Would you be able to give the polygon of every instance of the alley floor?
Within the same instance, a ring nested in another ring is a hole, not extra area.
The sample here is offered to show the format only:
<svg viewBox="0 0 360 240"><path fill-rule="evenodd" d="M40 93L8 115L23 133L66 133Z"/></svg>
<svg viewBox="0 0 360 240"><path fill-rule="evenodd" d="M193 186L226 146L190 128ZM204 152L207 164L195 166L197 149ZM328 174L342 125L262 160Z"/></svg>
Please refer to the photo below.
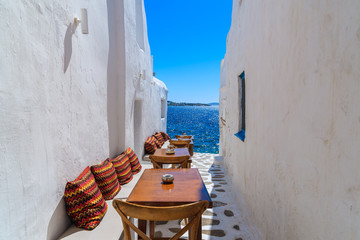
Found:
<svg viewBox="0 0 360 240"><path fill-rule="evenodd" d="M202 177L208 191L213 201L213 208L205 211L202 218L203 229L202 232L202 239L207 240L252 240L256 239L253 233L254 229L249 226L244 219L236 202L232 187L228 178L226 175L226 170L222 158L216 154L200 153L194 153L192 167L197 167ZM174 235L184 223L177 221L171 221L167 222L157 222L155 233L156 237L165 237Z"/></svg>

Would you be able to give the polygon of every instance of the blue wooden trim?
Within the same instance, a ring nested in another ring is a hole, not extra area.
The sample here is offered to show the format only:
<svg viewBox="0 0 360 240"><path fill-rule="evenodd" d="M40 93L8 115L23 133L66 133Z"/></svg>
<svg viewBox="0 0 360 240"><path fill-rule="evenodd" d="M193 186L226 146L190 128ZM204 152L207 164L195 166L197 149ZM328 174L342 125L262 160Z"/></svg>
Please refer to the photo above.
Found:
<svg viewBox="0 0 360 240"><path fill-rule="evenodd" d="M245 71L243 71L240 75L241 80L242 79L245 79Z"/></svg>
<svg viewBox="0 0 360 240"><path fill-rule="evenodd" d="M240 139L240 140L244 142L245 138L245 131L243 128L242 130L235 134L234 135Z"/></svg>

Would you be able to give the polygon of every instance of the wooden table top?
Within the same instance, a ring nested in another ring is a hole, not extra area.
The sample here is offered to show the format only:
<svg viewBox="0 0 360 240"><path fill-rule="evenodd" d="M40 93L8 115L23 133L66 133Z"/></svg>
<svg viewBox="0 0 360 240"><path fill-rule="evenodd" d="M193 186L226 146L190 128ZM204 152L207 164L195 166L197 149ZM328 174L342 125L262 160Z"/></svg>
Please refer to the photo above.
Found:
<svg viewBox="0 0 360 240"><path fill-rule="evenodd" d="M166 149L156 149L153 155L157 156L166 157L173 158L171 157L177 156L175 157L186 156L190 156L189 150L186 148L175 148L175 154L166 154Z"/></svg>
<svg viewBox="0 0 360 240"><path fill-rule="evenodd" d="M186 169L146 169L133 189L128 198L127 201L132 203L151 206L173 206L191 203L202 200L205 200L209 202L209 207L212 208L212 201L197 168L190 168ZM162 175L167 173L174 175L174 182L171 184L162 184Z"/></svg>

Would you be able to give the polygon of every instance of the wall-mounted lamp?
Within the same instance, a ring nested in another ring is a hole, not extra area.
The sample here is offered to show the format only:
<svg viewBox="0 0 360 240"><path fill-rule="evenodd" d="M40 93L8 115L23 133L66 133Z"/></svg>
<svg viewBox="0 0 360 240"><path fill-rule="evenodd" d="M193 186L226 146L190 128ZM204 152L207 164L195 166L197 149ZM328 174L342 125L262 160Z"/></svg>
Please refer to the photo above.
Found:
<svg viewBox="0 0 360 240"><path fill-rule="evenodd" d="M87 9L83 8L81 10L81 19L80 19L76 17L74 17L74 23L77 27L81 22L81 27L83 35L84 34L88 34L88 22Z"/></svg>

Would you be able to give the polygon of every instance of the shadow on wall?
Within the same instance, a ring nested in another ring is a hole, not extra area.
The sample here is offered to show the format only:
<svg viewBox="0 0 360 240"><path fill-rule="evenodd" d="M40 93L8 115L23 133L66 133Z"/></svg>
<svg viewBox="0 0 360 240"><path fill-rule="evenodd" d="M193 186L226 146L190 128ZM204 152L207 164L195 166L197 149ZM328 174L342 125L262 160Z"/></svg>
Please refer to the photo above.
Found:
<svg viewBox="0 0 360 240"><path fill-rule="evenodd" d="M66 212L65 201L64 203L64 198L62 197L53 214L49 222L48 228L47 231L47 240L53 240L58 239L59 236L72 224Z"/></svg>
<svg viewBox="0 0 360 240"><path fill-rule="evenodd" d="M72 37L75 32L77 25L70 23L67 28L65 35L64 42L64 73L66 72L70 62L72 54Z"/></svg>

